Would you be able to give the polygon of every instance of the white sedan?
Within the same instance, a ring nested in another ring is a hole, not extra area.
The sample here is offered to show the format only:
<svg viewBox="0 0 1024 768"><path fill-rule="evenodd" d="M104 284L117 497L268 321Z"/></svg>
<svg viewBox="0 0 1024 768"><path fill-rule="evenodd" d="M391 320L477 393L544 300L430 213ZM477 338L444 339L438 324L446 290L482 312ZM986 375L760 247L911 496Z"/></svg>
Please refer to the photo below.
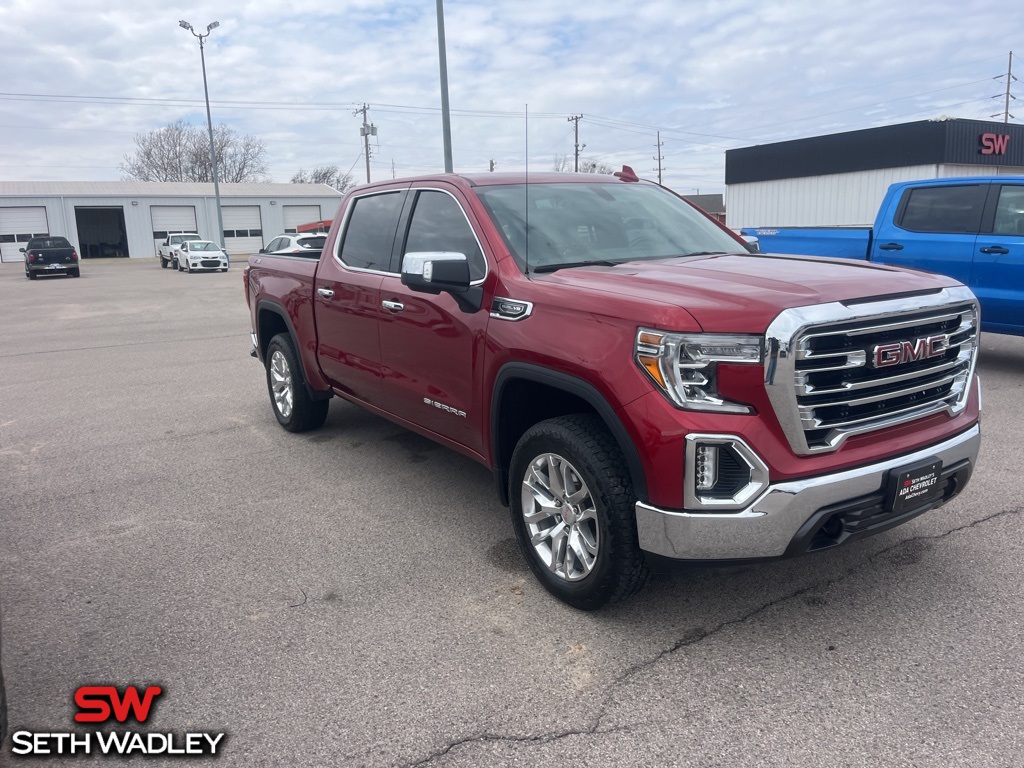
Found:
<svg viewBox="0 0 1024 768"><path fill-rule="evenodd" d="M191 272L196 271L229 271L229 258L227 253L217 244L211 241L199 240L191 240L181 244L176 260L179 271Z"/></svg>

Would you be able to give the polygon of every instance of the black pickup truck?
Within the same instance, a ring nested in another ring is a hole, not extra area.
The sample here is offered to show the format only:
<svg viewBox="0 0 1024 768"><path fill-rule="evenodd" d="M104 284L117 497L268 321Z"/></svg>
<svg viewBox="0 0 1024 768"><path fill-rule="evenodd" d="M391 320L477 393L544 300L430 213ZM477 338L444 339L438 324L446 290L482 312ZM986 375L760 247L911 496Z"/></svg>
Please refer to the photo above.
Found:
<svg viewBox="0 0 1024 768"><path fill-rule="evenodd" d="M25 255L25 273L28 278L34 280L41 274L66 274L72 277L80 277L79 255L65 237L48 237L31 238L25 248L20 249Z"/></svg>

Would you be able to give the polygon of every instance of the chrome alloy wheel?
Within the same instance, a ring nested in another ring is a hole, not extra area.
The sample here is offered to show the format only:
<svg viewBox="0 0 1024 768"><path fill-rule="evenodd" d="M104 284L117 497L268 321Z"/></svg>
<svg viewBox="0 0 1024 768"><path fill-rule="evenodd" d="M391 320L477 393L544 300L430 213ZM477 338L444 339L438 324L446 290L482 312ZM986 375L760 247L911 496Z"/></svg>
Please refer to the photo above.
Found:
<svg viewBox="0 0 1024 768"><path fill-rule="evenodd" d="M566 581L578 581L589 575L594 567L600 547L600 532L595 503L589 489L577 470L564 458L555 454L547 453L538 456L530 463L522 484L522 511L532 545L537 555L552 573Z"/></svg>
<svg viewBox="0 0 1024 768"><path fill-rule="evenodd" d="M270 363L271 385L275 405L278 411L284 419L289 419L293 406L293 391L292 376L289 365L285 357L280 351L275 349L272 354Z"/></svg>

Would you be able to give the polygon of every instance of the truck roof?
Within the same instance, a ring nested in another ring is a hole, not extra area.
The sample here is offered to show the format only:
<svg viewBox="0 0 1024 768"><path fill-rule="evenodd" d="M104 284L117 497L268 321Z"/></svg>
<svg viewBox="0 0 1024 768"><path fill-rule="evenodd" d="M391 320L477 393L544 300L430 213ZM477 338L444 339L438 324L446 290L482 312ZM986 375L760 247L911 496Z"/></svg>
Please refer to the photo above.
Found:
<svg viewBox="0 0 1024 768"><path fill-rule="evenodd" d="M569 173L549 171L537 172L515 171L511 172L484 172L459 174L455 173L451 174L442 173L387 180L361 185L354 188L360 190L401 183L406 183L447 181L455 183L461 182L473 186L487 186L509 184L536 183L540 184L561 183L625 183L624 181L609 174L577 173Z"/></svg>

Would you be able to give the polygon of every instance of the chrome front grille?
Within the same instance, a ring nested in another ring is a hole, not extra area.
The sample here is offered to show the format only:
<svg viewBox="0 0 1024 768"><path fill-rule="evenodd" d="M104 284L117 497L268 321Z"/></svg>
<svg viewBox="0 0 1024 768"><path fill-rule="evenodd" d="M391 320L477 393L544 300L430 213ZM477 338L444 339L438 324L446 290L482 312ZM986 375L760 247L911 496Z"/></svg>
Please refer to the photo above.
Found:
<svg viewBox="0 0 1024 768"><path fill-rule="evenodd" d="M769 356L766 379L769 396L793 450L802 455L836 450L849 435L879 430L941 412L956 414L965 407L976 357L979 322L977 302L967 288L950 288L933 294L868 303L835 304L786 310L767 331Z"/></svg>

